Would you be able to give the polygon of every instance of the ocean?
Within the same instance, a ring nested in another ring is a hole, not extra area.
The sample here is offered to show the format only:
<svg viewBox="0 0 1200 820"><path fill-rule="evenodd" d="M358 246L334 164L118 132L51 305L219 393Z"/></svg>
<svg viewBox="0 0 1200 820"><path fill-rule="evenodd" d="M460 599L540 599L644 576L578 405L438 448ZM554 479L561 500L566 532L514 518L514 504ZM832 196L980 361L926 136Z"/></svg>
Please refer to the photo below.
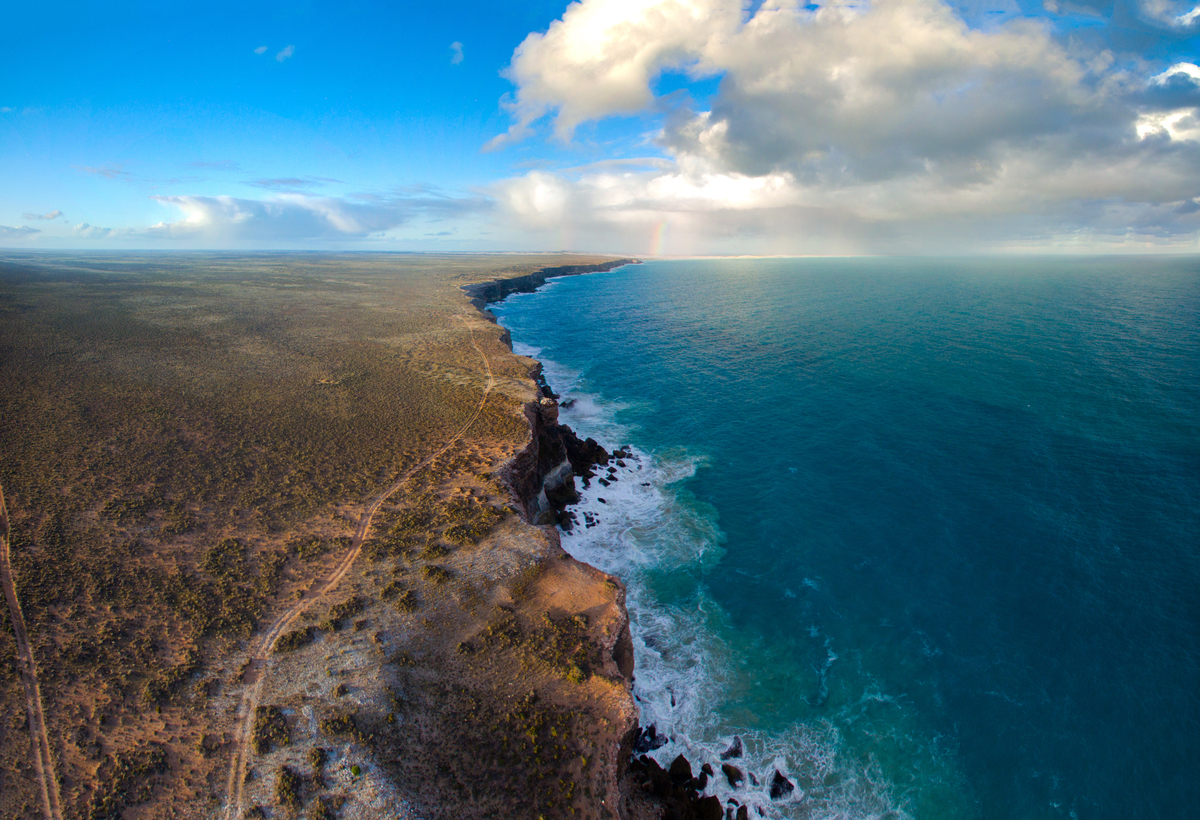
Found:
<svg viewBox="0 0 1200 820"><path fill-rule="evenodd" d="M799 818L1149 819L1195 817L1200 810L1200 257L1018 258L934 259L749 259L653 261L600 274L565 277L492 306L520 353L536 357L563 401L562 420L582 434L633 452L606 485L593 479L562 542L570 553L626 580L636 655L634 691L643 719L670 742L650 753L666 765L679 753L717 770L710 792L752 807L751 816ZM732 787L719 766L737 737L745 751L729 759L746 777ZM768 786L778 770L795 788L773 800Z"/></svg>

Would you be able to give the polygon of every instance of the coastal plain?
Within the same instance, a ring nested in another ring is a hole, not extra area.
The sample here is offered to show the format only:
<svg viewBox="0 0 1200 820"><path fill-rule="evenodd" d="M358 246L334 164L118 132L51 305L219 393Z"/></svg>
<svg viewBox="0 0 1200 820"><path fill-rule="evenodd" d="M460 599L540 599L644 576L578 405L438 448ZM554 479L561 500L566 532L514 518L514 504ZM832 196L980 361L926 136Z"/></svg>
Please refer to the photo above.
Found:
<svg viewBox="0 0 1200 820"><path fill-rule="evenodd" d="M0 816L19 818L611 817L640 814L620 780L636 726L623 587L618 580L567 557L552 526L531 522L529 492L540 484L539 436L564 436L535 381L537 363L510 352L506 332L479 309L499 283L464 294L463 285L612 267L618 259L574 255L234 254L5 254L0 257L0 478L7 509L3 530L12 593L0 614ZM27 642L30 669L18 660Z"/></svg>

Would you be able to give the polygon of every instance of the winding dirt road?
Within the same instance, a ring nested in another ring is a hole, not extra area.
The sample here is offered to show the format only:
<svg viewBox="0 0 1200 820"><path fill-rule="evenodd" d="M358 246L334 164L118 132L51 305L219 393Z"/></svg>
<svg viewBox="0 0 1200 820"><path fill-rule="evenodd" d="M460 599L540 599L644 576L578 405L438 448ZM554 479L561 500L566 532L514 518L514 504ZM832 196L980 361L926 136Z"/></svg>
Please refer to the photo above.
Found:
<svg viewBox="0 0 1200 820"><path fill-rule="evenodd" d="M32 758L38 776L45 817L49 820L62 820L61 799L46 728L34 659L13 578L11 564L9 529L9 521L2 488L0 488L0 583L3 587L17 642L17 666L25 692L26 707L32 744Z"/></svg>
<svg viewBox="0 0 1200 820"><path fill-rule="evenodd" d="M269 669L267 664L279 637L311 606L336 587L349 571L360 553L364 541L372 525L373 518L380 508L404 483L444 454L461 439L479 417L496 382L488 359L476 341L469 323L462 316L455 316L467 325L472 345L482 358L487 374L487 383L478 406L462 427L435 452L408 470L373 499L361 519L346 554L326 579L312 589L292 607L280 616L263 635L257 649L250 658L245 677L247 687L242 696L238 714L239 722L227 783L224 820L235 820L243 815L245 777L251 754L251 739L255 713L259 704L263 682Z"/></svg>

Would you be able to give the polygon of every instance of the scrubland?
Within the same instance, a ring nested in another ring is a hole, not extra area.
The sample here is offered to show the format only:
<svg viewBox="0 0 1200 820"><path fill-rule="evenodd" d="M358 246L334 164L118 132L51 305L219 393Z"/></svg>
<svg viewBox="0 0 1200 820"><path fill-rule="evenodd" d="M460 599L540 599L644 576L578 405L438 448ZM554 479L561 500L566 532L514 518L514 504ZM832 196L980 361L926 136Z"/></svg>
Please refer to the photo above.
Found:
<svg viewBox="0 0 1200 820"><path fill-rule="evenodd" d="M65 817L220 817L227 802L226 779L250 653L263 627L314 588L346 552L370 499L408 473L413 474L379 511L351 575L282 637L267 668L255 724L244 815L265 817L404 816L408 806L423 816L606 816L615 744L630 718L612 647L624 625L619 584L564 558L552 535L522 522L497 470L529 440L521 406L535 395L528 368L458 290L465 283L602 259L574 256L444 256L373 254L183 254L63 255L0 253L0 482L7 500L14 581L32 644ZM42 817L9 612L0 615L0 817ZM435 461L413 473L479 410L486 377L482 351L497 382L468 434Z"/></svg>

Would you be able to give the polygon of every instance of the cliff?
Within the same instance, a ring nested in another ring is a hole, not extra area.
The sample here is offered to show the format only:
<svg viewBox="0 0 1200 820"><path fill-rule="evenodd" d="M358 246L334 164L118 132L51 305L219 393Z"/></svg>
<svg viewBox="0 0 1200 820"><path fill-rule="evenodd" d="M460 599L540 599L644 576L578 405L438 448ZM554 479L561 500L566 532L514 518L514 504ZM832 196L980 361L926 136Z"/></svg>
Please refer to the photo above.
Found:
<svg viewBox="0 0 1200 820"><path fill-rule="evenodd" d="M596 465L608 465L610 454L593 439L580 440L569 427L559 423L557 397L547 383L538 363L528 375L537 385L541 400L528 403L523 410L532 430L529 443L502 472L505 480L523 505L527 520L534 525L556 524L570 530L572 523L564 508L580 499L574 485L575 476L588 480L594 476ZM473 305L489 320L495 322L495 316L485 309L488 303L499 301L511 294L532 292L549 280L557 277L607 271L629 264L638 264L638 260L626 258L601 263L552 266L519 277L495 279L463 286ZM511 348L511 339L506 329L501 339Z"/></svg>
<svg viewBox="0 0 1200 820"><path fill-rule="evenodd" d="M530 274L509 278L499 278L463 286L473 305L486 315L491 316L485 309L486 304L500 300L514 293L532 293L550 279L557 277L607 271L629 264L638 264L639 260L627 258L602 263L554 266L542 268Z"/></svg>
<svg viewBox="0 0 1200 820"><path fill-rule="evenodd" d="M462 282L521 274L526 280L483 289L493 294L610 264L604 257L356 254L287 255L40 255L0 267L0 296L24 308L5 319L8 438L2 478L11 542L12 588L27 622L28 653L0 628L0 712L25 715L30 684L46 719L0 734L0 818L38 815L52 789L63 816L226 818L336 815L344 820L397 816L442 820L610 818L622 806L621 775L638 718L629 687L630 643L621 582L566 556L552 521L586 462L605 456L563 429L531 379L530 362L505 349L502 329L465 309ZM174 301L153 297L164 287L198 308L199 322L181 321ZM56 770L39 776L29 757L39 743ZM22 680L17 665L31 654L37 679Z"/></svg>
<svg viewBox="0 0 1200 820"><path fill-rule="evenodd" d="M655 727L639 728L632 696L634 660L623 586L618 596L620 632L604 637L602 653L608 677L625 681L629 696L622 713L628 716L617 733L620 746L605 775L606 794L592 810L615 806L621 820L656 820L669 817L679 820L722 820L726 811L716 796L701 797L714 771L706 764L695 777L689 762L680 755L667 771L644 753L663 744L655 735ZM597 466L605 466L614 457L592 438L580 439L571 428L559 421L557 398L537 363L528 374L538 386L539 398L523 406L530 430L529 442L499 473L518 500L530 525L542 525L560 543L555 524L569 531L574 523L567 508L580 500L575 485L576 477L586 482L595 476ZM597 265L576 265L547 268L525 276L495 280L464 287L476 308L492 321L496 319L485 307L513 293L531 292L555 276L604 271L637 261L625 259ZM563 553L562 558L587 572L577 583L604 578L609 586L619 582ZM747 818L747 806L730 808L730 817ZM501 338L511 347L511 340L506 330Z"/></svg>

